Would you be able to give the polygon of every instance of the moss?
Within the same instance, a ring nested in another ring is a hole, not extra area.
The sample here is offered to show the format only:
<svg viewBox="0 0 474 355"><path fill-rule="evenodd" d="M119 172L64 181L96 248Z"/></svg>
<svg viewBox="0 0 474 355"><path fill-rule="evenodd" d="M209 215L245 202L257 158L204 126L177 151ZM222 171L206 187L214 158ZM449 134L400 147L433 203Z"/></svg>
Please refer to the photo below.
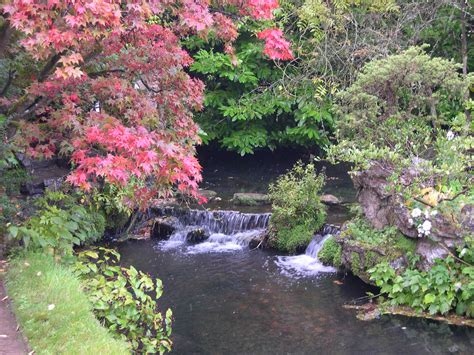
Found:
<svg viewBox="0 0 474 355"><path fill-rule="evenodd" d="M311 242L314 233L314 229L310 227L303 225L299 225L292 228L283 228L279 229L275 236L271 239L271 243L273 243L273 246L280 250L285 251L292 253L296 252L299 248L304 248Z"/></svg>
<svg viewBox="0 0 474 355"><path fill-rule="evenodd" d="M342 246L339 245L339 246L334 256L333 261L333 265L336 267L341 267L342 265Z"/></svg>
<svg viewBox="0 0 474 355"><path fill-rule="evenodd" d="M381 259L381 255L373 251L368 251L365 255L365 268L366 270L374 266L379 263Z"/></svg>
<svg viewBox="0 0 474 355"><path fill-rule="evenodd" d="M253 193L235 193L233 197L232 202L237 205L248 206L253 206L266 205L271 203L270 198L269 196L265 194Z"/></svg>
<svg viewBox="0 0 474 355"><path fill-rule="evenodd" d="M318 254L319 260L325 264L332 265L338 267L342 266L341 265L342 246L336 241L335 237L331 237L326 240Z"/></svg>
<svg viewBox="0 0 474 355"><path fill-rule="evenodd" d="M356 275L360 275L361 271L361 263L359 254L355 252L352 252L351 255L351 268L352 272Z"/></svg>

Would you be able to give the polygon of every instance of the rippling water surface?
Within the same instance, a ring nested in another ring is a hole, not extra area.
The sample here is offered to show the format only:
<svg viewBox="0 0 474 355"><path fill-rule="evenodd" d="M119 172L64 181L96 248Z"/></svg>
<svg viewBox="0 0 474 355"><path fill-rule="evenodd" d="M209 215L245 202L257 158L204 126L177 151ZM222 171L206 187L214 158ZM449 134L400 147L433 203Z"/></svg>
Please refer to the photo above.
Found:
<svg viewBox="0 0 474 355"><path fill-rule="evenodd" d="M357 320L353 311L343 309L341 305L365 294L367 288L358 278L344 277L333 272L293 274L279 264L279 258L272 253L240 248L218 252L211 249L190 253L188 247L184 244L165 250L160 243L149 240L123 243L119 245L123 264L134 266L162 279L164 284L164 294L160 301L160 306L173 308L175 321L173 327L174 353L179 354L410 354L437 354L454 353L471 354L474 347L474 332L468 329L453 327L425 320L393 317L383 317L378 320L367 322ZM342 281L341 285L335 283L336 279Z"/></svg>

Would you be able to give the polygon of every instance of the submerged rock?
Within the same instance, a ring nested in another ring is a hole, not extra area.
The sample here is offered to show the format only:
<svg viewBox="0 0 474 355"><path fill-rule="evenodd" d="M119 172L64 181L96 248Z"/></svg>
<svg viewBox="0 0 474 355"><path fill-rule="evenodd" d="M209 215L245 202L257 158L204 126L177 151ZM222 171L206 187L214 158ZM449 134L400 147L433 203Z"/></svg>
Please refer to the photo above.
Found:
<svg viewBox="0 0 474 355"><path fill-rule="evenodd" d="M252 206L267 205L271 203L271 201L269 195L265 194L257 193L235 193L232 198L232 202L237 205L248 206Z"/></svg>
<svg viewBox="0 0 474 355"><path fill-rule="evenodd" d="M320 201L325 204L328 205L338 205L342 204L342 201L340 199L333 195L329 194L325 194L320 196Z"/></svg>
<svg viewBox="0 0 474 355"><path fill-rule="evenodd" d="M180 226L180 222L179 222L178 218L171 216L165 216L163 217L157 217L154 221L151 230L151 237L156 239L163 240L167 239L176 231L177 231Z"/></svg>
<svg viewBox="0 0 474 355"><path fill-rule="evenodd" d="M188 233L186 237L186 240L190 243L199 243L204 241L208 239L210 235L202 228L196 228Z"/></svg>

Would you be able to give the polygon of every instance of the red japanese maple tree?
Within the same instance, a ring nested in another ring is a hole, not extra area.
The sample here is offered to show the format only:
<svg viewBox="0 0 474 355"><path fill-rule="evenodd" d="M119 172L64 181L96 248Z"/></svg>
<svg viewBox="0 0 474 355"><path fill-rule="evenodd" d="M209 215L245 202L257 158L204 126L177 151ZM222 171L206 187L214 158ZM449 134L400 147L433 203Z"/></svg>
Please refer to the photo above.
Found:
<svg viewBox="0 0 474 355"><path fill-rule="evenodd" d="M229 48L237 36L235 20L229 16L250 16L256 19L271 19L273 10L279 6L276 0L220 0L211 2L204 0L127 0L7 0L6 4L0 6L0 14L9 28L2 30L0 49L27 55L36 66L21 95L0 99L0 105L7 107L8 119L16 123L15 143L31 156L48 158L61 153L70 157L74 167L68 178L69 182L86 190L105 183L121 186L133 185L137 192L135 204L143 205L152 198L167 196L173 187L198 198L197 187L201 179L200 166L194 155L194 146L198 141L198 128L192 119L192 111L202 109L203 83L189 76L186 70L193 60L180 45L181 39L194 34L205 36L212 32ZM266 41L264 52L272 59L287 60L293 58L288 43L278 29L266 29L257 36ZM13 44L5 45L8 29L20 35Z"/></svg>

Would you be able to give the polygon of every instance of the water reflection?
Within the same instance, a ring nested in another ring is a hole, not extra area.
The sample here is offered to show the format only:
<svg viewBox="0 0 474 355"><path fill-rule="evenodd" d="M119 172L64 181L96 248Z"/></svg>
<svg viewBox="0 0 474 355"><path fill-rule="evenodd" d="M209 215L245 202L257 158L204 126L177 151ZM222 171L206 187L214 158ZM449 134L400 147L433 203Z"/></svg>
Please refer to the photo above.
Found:
<svg viewBox="0 0 474 355"><path fill-rule="evenodd" d="M277 256L269 252L241 250L224 253L211 253L187 254L178 248L170 251L161 250L154 241L126 242L119 246L123 264L134 266L162 279L165 287L164 295L159 304L173 309L175 320L173 331L175 344L174 354L311 354L315 353L348 354L438 354L452 352L462 354L469 354L474 344L474 332L469 329L454 327L419 319L384 317L378 320L367 322L357 320L353 311L341 308L344 303L366 294L367 287L356 278L329 273L295 279L283 275L276 263ZM334 280L342 280L342 285L335 284Z"/></svg>

